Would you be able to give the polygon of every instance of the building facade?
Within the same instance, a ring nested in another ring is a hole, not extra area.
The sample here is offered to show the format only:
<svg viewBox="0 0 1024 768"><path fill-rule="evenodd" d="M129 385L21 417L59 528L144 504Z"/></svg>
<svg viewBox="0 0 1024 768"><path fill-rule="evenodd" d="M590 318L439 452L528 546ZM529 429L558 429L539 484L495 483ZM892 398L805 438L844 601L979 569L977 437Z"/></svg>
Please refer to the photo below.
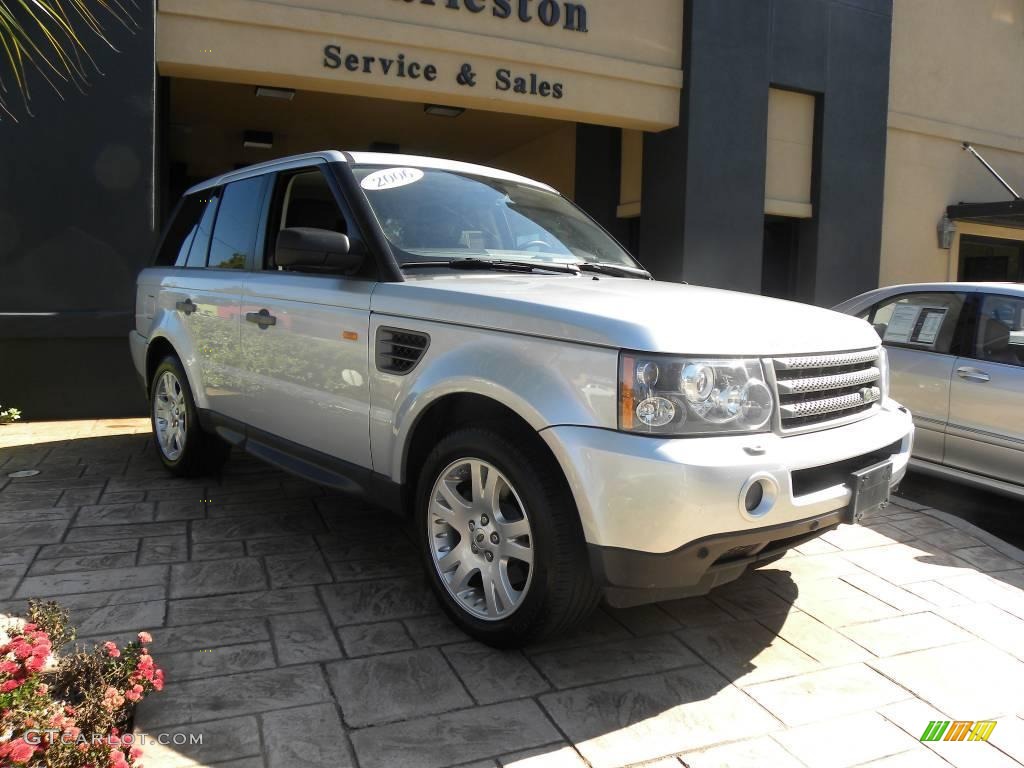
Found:
<svg viewBox="0 0 1024 768"><path fill-rule="evenodd" d="M960 259L995 270L999 258L972 261L972 240L1006 242L1006 225L951 219L952 245L941 249L938 232L947 205L999 199L990 177L957 143L969 139L992 161L1024 181L1024 40L1019 0L773 0L158 0L139 4L135 35L112 33L119 51L94 50L101 71L86 93L57 98L36 84L33 119L0 122L0 400L21 408L29 418L129 415L145 411L125 350L135 274L148 260L161 228L180 193L197 180L272 157L329 147L437 155L501 167L546 181L573 198L630 248L656 276L828 305L892 280L957 278Z"/></svg>

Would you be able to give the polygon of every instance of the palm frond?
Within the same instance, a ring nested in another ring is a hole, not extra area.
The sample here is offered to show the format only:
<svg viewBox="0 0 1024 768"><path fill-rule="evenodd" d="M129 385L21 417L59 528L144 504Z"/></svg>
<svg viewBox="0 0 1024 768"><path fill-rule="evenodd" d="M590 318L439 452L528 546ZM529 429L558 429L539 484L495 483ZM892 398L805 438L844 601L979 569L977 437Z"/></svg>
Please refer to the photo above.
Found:
<svg viewBox="0 0 1024 768"><path fill-rule="evenodd" d="M111 22L134 34L139 27L131 10L138 9L137 0L0 0L0 121L5 117L17 121L8 103L11 93L7 86L8 78L19 93L25 113L32 116L30 78L34 72L63 99L62 86L70 85L82 92L89 84L90 72L102 74L86 43L90 37L117 51L106 28Z"/></svg>

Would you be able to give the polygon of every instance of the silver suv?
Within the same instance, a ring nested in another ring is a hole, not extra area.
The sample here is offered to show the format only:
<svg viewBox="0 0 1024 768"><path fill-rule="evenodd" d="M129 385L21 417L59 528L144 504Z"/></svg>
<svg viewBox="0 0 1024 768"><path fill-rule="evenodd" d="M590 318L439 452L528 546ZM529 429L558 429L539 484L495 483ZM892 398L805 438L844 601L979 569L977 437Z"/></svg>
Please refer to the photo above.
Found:
<svg viewBox="0 0 1024 768"><path fill-rule="evenodd" d="M619 244L570 202L544 184L489 168L420 157L328 151L250 167L205 182L186 193L162 241L155 265L139 274L131 351L148 392L158 453L167 469L182 476L217 469L234 446L287 470L408 514L433 588L449 615L468 633L496 645L515 645L578 624L602 597L617 607L703 593L885 502L906 468L914 430L908 412L888 397L885 354L870 324L830 311L748 295L655 281Z"/></svg>

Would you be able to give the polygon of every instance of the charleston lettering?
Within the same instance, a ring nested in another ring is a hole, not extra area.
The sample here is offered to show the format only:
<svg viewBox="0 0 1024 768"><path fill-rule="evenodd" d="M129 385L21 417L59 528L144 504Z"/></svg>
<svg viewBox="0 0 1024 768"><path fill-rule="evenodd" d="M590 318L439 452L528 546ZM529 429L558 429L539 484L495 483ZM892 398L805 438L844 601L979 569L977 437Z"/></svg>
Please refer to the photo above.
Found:
<svg viewBox="0 0 1024 768"><path fill-rule="evenodd" d="M562 26L565 30L587 33L588 29L588 21L587 10L584 4L576 2L560 2L556 0L398 0L407 4L417 3L422 5L443 7L452 10L466 10L475 14L483 13L490 7L492 17L500 19L516 18L523 23L529 23L535 20L548 27Z"/></svg>

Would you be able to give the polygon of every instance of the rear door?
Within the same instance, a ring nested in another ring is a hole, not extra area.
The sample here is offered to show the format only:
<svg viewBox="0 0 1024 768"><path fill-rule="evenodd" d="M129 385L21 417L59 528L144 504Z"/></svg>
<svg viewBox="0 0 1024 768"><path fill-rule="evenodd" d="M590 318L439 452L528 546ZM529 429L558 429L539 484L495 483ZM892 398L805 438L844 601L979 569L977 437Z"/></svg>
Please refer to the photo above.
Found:
<svg viewBox="0 0 1024 768"><path fill-rule="evenodd" d="M916 428L914 454L919 458L934 462L942 462L945 448L945 432L949 414L950 384L956 359L960 318L965 304L966 294L958 292L902 293L889 298L871 308L867 318L875 327L887 350L890 364L891 396L911 410Z"/></svg>
<svg viewBox="0 0 1024 768"><path fill-rule="evenodd" d="M952 383L946 454L946 464L1011 482L1024 484L1024 297L993 294L977 294L977 319L970 335L970 342L956 361Z"/></svg>
<svg viewBox="0 0 1024 768"><path fill-rule="evenodd" d="M371 275L312 274L279 269L274 260L274 248L278 232L285 227L308 227L341 232L358 241L358 233L324 164L278 173L270 203L264 260L260 268L248 274L242 304L241 343L247 382L244 421L259 431L364 468L370 468L369 432L368 337L371 294L376 283Z"/></svg>

